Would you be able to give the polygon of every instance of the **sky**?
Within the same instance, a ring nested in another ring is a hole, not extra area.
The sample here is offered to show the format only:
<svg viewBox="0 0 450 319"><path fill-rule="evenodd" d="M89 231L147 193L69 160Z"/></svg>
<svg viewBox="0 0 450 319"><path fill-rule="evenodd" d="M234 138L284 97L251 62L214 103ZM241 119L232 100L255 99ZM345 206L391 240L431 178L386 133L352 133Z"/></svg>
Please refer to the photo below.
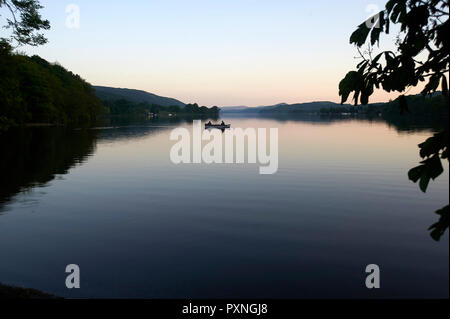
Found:
<svg viewBox="0 0 450 319"><path fill-rule="evenodd" d="M358 25L378 9L383 9L386 1L368 0L316 0L312 1L264 0L194 0L190 1L160 0L78 0L70 1L40 0L43 6L42 15L51 22L51 30L45 33L49 41L46 45L39 47L21 47L21 51L31 55L36 54L52 62L57 62L94 85L100 85L144 90L156 94L175 98L187 103L195 103L208 106L232 106L241 105L254 106L315 101L330 101L339 102L338 84L348 71L355 69L358 62L356 48L349 44L349 37ZM379 91L371 98L371 102L387 101L399 95ZM381 49L393 49L393 38L383 37L381 44ZM73 3L79 10L79 25L74 18Z"/></svg>

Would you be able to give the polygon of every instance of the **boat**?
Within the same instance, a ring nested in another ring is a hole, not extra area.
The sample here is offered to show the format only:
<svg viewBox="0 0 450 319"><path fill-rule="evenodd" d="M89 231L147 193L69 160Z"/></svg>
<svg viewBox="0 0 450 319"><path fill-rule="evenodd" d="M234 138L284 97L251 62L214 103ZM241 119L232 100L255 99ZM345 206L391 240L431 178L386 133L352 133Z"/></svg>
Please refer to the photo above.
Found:
<svg viewBox="0 0 450 319"><path fill-rule="evenodd" d="M220 129L228 129L232 126L229 124L218 124L206 123L205 125L205 129L213 128Z"/></svg>

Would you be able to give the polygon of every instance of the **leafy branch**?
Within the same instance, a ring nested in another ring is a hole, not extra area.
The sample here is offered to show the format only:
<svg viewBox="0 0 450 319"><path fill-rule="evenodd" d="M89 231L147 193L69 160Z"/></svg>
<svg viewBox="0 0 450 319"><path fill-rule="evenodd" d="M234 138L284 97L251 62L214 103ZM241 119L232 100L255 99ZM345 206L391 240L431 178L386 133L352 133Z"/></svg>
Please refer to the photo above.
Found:
<svg viewBox="0 0 450 319"><path fill-rule="evenodd" d="M387 92L398 92L403 93L398 99L401 113L408 111L408 106L403 92L422 82L426 83L422 91L423 96L435 93L440 87L448 106L448 89L449 55L450 51L449 40L449 0L389 0L384 9L358 26L350 38L350 43L356 46L362 60L357 66L357 70L348 72L339 85L339 94L343 105L353 92L352 98L355 105L369 103L369 99L376 89L382 89ZM426 192L430 181L435 179L443 173L441 159L448 160L448 129L431 137L419 146L422 159L421 165L410 170L408 174L410 180L417 183L422 191ZM372 58L373 45L379 45L381 33L389 34L392 23L400 26L400 31L396 38L397 52L383 51ZM441 216L439 222L430 227L432 237L438 241L448 227L448 206L436 212ZM367 54L363 54L360 48L367 43L369 47Z"/></svg>
<svg viewBox="0 0 450 319"><path fill-rule="evenodd" d="M6 19L6 25L4 28L12 30L10 38L0 38L0 42L10 44L14 42L18 45L29 45L36 46L45 44L47 41L43 34L37 31L50 29L50 24L48 20L43 20L39 12L43 8L40 4L38 0L0 0L0 8L5 6L11 17Z"/></svg>

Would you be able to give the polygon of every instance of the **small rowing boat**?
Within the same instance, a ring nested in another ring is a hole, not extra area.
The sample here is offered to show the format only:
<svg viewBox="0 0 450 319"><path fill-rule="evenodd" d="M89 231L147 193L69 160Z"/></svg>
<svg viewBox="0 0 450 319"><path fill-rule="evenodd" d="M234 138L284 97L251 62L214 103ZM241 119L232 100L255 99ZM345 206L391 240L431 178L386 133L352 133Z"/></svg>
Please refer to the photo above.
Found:
<svg viewBox="0 0 450 319"><path fill-rule="evenodd" d="M228 129L232 126L229 124L216 124L206 123L205 125L205 129L213 128L220 129Z"/></svg>

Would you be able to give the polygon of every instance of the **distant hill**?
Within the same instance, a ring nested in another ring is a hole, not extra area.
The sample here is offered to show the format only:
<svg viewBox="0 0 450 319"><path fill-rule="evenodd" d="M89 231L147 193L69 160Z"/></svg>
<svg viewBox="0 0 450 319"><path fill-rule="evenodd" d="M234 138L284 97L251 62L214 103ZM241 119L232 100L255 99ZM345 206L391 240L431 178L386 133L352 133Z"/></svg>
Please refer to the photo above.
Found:
<svg viewBox="0 0 450 319"><path fill-rule="evenodd" d="M222 106L221 109L221 111L226 112L236 112L245 110L249 108L248 106Z"/></svg>
<svg viewBox="0 0 450 319"><path fill-rule="evenodd" d="M175 106L184 107L185 103L175 99L166 97L159 96L154 94L139 90L121 88L117 88L98 86L93 86L95 93L100 100L105 100L110 101L121 100L121 99L136 103L140 103L145 102L150 104L154 104L167 107L168 106Z"/></svg>
<svg viewBox="0 0 450 319"><path fill-rule="evenodd" d="M391 102L379 103L374 103L367 105L355 107L349 104L340 105L342 104L326 101L290 104L282 103L269 106L250 107L244 106L237 106L221 107L221 113L233 113L268 114L279 113L283 114L302 113L333 113L360 112L365 113L370 112L377 113L398 113L399 109L398 103L398 99ZM411 105L410 114L414 113L423 114L433 112L438 113L447 108L448 112L448 105L441 101L442 93L438 91L429 96L424 97L420 94L406 96L406 101Z"/></svg>
<svg viewBox="0 0 450 319"><path fill-rule="evenodd" d="M244 106L228 107L222 107L221 110L224 113L315 113L319 111L324 108L329 108L338 107L342 105L335 103L326 101L324 102L316 102L302 103L290 104L282 103L274 105L269 106L249 107Z"/></svg>
<svg viewBox="0 0 450 319"><path fill-rule="evenodd" d="M324 101L326 102L321 101L319 102L300 103L294 104L285 104L285 103L263 108L260 112L263 113L314 113L319 111L324 108L331 108L340 106L341 105L333 102Z"/></svg>

